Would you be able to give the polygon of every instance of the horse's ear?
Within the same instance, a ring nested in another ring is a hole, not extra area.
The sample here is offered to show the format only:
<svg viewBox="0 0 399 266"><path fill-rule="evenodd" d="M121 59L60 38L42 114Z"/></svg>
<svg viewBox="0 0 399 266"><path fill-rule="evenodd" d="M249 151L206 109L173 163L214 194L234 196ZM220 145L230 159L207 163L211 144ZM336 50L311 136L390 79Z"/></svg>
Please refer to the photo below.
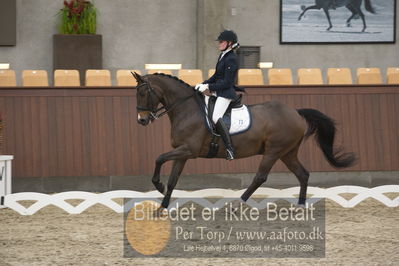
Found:
<svg viewBox="0 0 399 266"><path fill-rule="evenodd" d="M141 75L140 75L136 72L131 72L131 73L136 80L138 84L143 83L144 81Z"/></svg>

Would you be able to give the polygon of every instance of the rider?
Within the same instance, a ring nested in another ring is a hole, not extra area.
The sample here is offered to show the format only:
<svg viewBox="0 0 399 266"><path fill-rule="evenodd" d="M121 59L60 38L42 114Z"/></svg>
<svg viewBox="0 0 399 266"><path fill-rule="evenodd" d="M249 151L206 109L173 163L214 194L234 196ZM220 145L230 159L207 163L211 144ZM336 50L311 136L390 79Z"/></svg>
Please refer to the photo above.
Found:
<svg viewBox="0 0 399 266"><path fill-rule="evenodd" d="M230 136L229 131L222 118L231 101L237 98L235 90L239 89L235 85L238 69L237 57L233 50L239 46L235 32L231 30L225 30L219 34L217 40L219 43L219 49L221 53L219 56L214 75L202 83L196 85L195 89L201 92L208 90L212 92L213 95L217 96L212 119L216 126L217 133L220 134L225 145L227 155L226 160L234 160L234 152Z"/></svg>

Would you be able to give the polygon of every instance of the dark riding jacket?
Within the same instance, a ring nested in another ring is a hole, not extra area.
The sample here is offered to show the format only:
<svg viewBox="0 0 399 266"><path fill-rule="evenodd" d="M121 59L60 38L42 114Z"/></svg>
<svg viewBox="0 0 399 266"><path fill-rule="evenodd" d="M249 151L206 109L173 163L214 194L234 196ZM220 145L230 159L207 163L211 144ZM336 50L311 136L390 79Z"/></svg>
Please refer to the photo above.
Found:
<svg viewBox="0 0 399 266"><path fill-rule="evenodd" d="M238 69L237 56L232 49L224 55L221 60L222 53L219 57L217 65L216 66L214 75L207 80L202 83L205 84L209 84L209 91L216 92L217 96L222 96L220 97L228 98L234 100L237 98L236 90L240 90L235 85Z"/></svg>

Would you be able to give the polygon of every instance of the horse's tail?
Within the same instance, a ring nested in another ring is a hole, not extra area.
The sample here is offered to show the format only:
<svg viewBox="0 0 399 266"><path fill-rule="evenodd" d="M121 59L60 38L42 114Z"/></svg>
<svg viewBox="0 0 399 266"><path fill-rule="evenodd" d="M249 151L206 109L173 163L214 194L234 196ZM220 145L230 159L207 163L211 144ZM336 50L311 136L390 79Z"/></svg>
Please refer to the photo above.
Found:
<svg viewBox="0 0 399 266"><path fill-rule="evenodd" d="M306 138L314 134L317 142L329 164L336 168L342 168L352 166L356 160L354 153L344 153L342 148L333 147L336 130L335 124L333 120L324 114L317 110L313 109L299 109L298 112L307 122L308 126L308 130L305 135L305 139Z"/></svg>
<svg viewBox="0 0 399 266"><path fill-rule="evenodd" d="M371 4L371 0L365 0L365 9L369 12L373 14L374 14L376 13L374 9Z"/></svg>

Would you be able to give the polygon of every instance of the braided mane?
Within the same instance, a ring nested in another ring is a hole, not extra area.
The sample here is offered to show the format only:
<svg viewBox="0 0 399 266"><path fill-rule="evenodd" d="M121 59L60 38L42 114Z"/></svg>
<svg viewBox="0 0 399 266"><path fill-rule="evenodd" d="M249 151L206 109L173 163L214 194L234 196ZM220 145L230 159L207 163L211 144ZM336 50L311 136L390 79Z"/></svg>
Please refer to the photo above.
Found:
<svg viewBox="0 0 399 266"><path fill-rule="evenodd" d="M173 79L186 86L186 87L190 87L191 89L194 87L184 81L175 76L163 73L155 73L152 75L155 75L167 77Z"/></svg>

